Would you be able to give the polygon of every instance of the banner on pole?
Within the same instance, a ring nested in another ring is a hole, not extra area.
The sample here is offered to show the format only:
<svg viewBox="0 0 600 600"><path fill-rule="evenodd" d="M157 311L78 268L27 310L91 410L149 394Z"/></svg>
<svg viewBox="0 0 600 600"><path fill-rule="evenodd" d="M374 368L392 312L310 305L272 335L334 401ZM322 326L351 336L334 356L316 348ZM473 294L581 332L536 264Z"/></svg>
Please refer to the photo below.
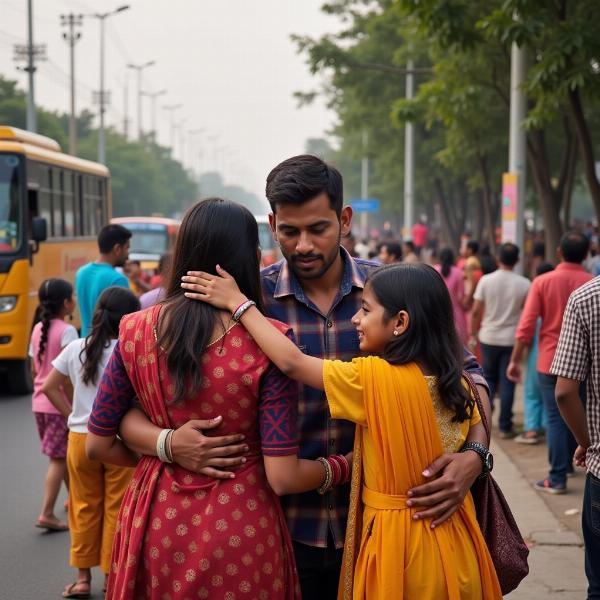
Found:
<svg viewBox="0 0 600 600"><path fill-rule="evenodd" d="M502 243L508 242L517 243L517 227L518 205L519 200L518 195L518 175L513 173L504 173L502 181Z"/></svg>

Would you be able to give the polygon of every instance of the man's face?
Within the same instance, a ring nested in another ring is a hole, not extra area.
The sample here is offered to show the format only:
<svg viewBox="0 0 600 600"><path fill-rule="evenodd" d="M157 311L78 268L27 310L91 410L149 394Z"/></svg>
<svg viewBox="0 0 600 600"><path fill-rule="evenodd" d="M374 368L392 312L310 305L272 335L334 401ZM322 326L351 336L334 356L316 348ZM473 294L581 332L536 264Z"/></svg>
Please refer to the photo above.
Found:
<svg viewBox="0 0 600 600"><path fill-rule="evenodd" d="M113 251L115 258L115 266L122 267L125 265L129 257L130 240L129 240L122 244L117 244L113 247Z"/></svg>
<svg viewBox="0 0 600 600"><path fill-rule="evenodd" d="M278 206L275 214L270 215L271 227L284 257L299 280L308 279L317 279L323 276L334 263L338 256L341 236L347 234L350 229L352 210L348 207L344 208L340 220L331 206L327 194L323 193L312 199L299 205L287 204Z"/></svg>
<svg viewBox="0 0 600 600"><path fill-rule="evenodd" d="M379 252L378 257L379 261L383 264L389 264L393 262L393 257L389 254L388 249L386 245L382 245Z"/></svg>

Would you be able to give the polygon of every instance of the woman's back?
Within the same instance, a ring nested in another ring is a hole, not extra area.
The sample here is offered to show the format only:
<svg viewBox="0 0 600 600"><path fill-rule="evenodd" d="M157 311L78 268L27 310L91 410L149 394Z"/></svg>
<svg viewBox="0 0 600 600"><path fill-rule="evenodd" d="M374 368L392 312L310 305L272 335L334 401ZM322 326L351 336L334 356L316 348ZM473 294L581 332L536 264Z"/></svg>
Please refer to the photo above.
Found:
<svg viewBox="0 0 600 600"><path fill-rule="evenodd" d="M201 358L202 384L197 393L179 402L173 402L175 389L155 337L160 305L124 318L117 351L128 379L144 410L155 424L165 428L177 428L191 419L208 419L223 415L223 424L214 434L243 433L249 449L245 464L237 471L234 479L215 479L191 472L175 464L166 466L154 457L143 457L135 473L132 485L125 498L119 519L122 534L118 534L113 552L127 568L115 574L110 585L111 598L133 598L146 588L159 590L162 595L168 590L200 598L225 597L226 592L246 594L250 597L295 598L295 576L290 542L279 501L266 482L262 454L295 453L298 441L286 436L288 419L296 417L289 411L290 401L296 402L297 387L274 368L240 324L232 327L224 337L209 346ZM135 581L135 595L128 595L129 581Z"/></svg>

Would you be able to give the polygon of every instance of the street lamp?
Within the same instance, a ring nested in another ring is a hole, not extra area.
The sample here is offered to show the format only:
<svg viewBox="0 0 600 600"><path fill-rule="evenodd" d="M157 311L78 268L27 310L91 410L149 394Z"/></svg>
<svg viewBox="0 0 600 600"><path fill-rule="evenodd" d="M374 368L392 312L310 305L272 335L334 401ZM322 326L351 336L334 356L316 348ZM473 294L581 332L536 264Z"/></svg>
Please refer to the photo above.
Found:
<svg viewBox="0 0 600 600"><path fill-rule="evenodd" d="M141 140L142 136L142 106L141 99L142 95L141 84L141 74L144 69L155 64L154 60L145 63L139 64L135 64L129 63L126 67L137 70L137 93L138 99L137 103L138 107L138 140L142 141Z"/></svg>
<svg viewBox="0 0 600 600"><path fill-rule="evenodd" d="M167 93L166 89L154 92L146 92L142 91L141 94L143 96L149 97L151 101L151 116L152 138L154 143L156 143L156 137L157 139L156 131L156 99L161 96Z"/></svg>
<svg viewBox="0 0 600 600"><path fill-rule="evenodd" d="M174 156L175 131L175 126L174 115L175 111L181 108L182 104L178 104L166 105L162 108L170 113L170 141L171 155Z"/></svg>
<svg viewBox="0 0 600 600"><path fill-rule="evenodd" d="M100 89L98 96L100 123L98 141L98 162L105 164L105 142L104 119L105 107L107 98L107 94L104 88L105 84L104 62L105 36L105 22L106 18L129 9L130 5L122 5L111 11L104 13L93 13L93 17L99 19L100 25Z"/></svg>

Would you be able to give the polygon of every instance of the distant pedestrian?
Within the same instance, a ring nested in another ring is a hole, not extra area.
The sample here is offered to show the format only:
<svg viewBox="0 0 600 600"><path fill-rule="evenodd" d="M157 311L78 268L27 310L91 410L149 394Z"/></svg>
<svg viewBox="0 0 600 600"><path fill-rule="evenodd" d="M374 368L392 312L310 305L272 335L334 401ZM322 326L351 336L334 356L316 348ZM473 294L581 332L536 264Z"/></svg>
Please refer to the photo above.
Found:
<svg viewBox="0 0 600 600"><path fill-rule="evenodd" d="M110 571L112 544L115 533L116 520L123 496L130 481L133 469L87 459L85 452L87 425L101 376L117 341L119 324L123 316L139 310L140 303L132 292L120 287L112 287L105 290L100 296L93 315L91 332L88 338L72 341L52 363L53 368L46 379L42 389L53 405L68 421L69 434L67 459L70 487L70 508L68 516L71 539L70 565L78 569L78 575L75 582L67 586L62 594L64 598L80 598L89 597L91 589L91 568L98 565L106 577ZM73 389L72 407L60 390L71 382Z"/></svg>
<svg viewBox="0 0 600 600"><path fill-rule="evenodd" d="M523 389L524 409L524 431L513 439L516 443L532 445L538 444L546 426L546 418L543 399L538 377L537 368L539 337L539 331L541 327L541 319L538 318L534 337L528 353L526 371ZM537 266L536 276L552 271L555 267L550 263L542 263Z"/></svg>
<svg viewBox="0 0 600 600"><path fill-rule="evenodd" d="M421 253L422 249L426 246L429 231L427 226L424 221L424 219L421 219L413 225L412 230L412 241L415 247L415 252L418 257L421 257Z"/></svg>
<svg viewBox="0 0 600 600"><path fill-rule="evenodd" d="M557 376L556 399L561 414L578 443L574 458L576 465L587 468L587 473L583 503L582 525L585 547L585 570L588 581L588 599L600 599L600 310L600 279L595 278L574 292L569 299L565 312L557 350L551 368L552 375ZM579 392L586 381L586 408Z"/></svg>
<svg viewBox="0 0 600 600"><path fill-rule="evenodd" d="M108 287L117 286L129 288L129 279L124 275L116 271L114 267L123 267L128 259L131 234L129 230L119 224L110 224L103 227L98 235L99 256L95 262L91 262L83 266L76 272L75 285L81 320L81 336L86 338L89 333L91 321L95 305L101 293Z"/></svg>
<svg viewBox="0 0 600 600"><path fill-rule="evenodd" d="M129 279L129 287L134 294L139 297L144 293L150 291L151 287L150 283L146 279L141 266L141 261L128 259L123 268L123 274Z"/></svg>
<svg viewBox="0 0 600 600"><path fill-rule="evenodd" d="M463 273L454 265L455 259L454 252L449 248L443 248L440 252L440 264L434 267L442 276L448 288L452 302L456 329L461 342L465 344L467 340L467 323L465 303L466 300Z"/></svg>
<svg viewBox="0 0 600 600"><path fill-rule="evenodd" d="M166 296L166 282L168 277L168 273L172 258L172 253L165 253L160 257L157 272L157 274L152 278L151 283L152 289L151 289L140 296L140 300L141 308L144 309L164 300Z"/></svg>
<svg viewBox="0 0 600 600"><path fill-rule="evenodd" d="M49 530L68 530L67 524L55 515L55 505L63 480L68 487L68 479L66 463L67 441L67 421L53 405L42 390L42 386L52 367L52 362L69 343L78 337L75 327L65 322L65 317L71 315L75 307L72 285L66 280L54 278L45 280L40 286L38 294L40 304L36 316L40 319L33 328L29 350L29 354L32 358L32 366L34 377L34 388L32 400L32 406L41 443L41 452L49 458L49 464L46 476L42 508L35 525Z"/></svg>
<svg viewBox="0 0 600 600"><path fill-rule="evenodd" d="M403 244L402 247L402 262L410 264L415 264L420 262L419 256L416 254L415 244L411 241L406 240Z"/></svg>
<svg viewBox="0 0 600 600"><path fill-rule="evenodd" d="M486 379L490 387L490 400L493 405L495 391L499 391L500 403L499 428L501 438L513 437L512 411L514 399L515 383L506 377L506 370L513 350L515 331L531 284L528 279L513 272L519 260L519 249L515 244L505 243L499 249L499 269L481 277L474 294L474 303L471 319L471 332L468 341L476 343L478 338L481 344L482 363Z"/></svg>
<svg viewBox="0 0 600 600"><path fill-rule="evenodd" d="M383 264L391 264L398 263L402 261L402 250L400 244L396 242L385 242L381 244L378 257L379 261Z"/></svg>
<svg viewBox="0 0 600 600"><path fill-rule="evenodd" d="M539 353L537 370L547 416L547 440L549 453L550 471L548 477L536 483L535 488L553 494L561 494L567 492L566 481L567 475L572 469L572 459L575 448L575 441L560 414L555 399L556 376L551 373L551 365L558 342L564 311L569 297L572 292L593 278L582 266L589 250L589 240L579 232L570 232L563 235L557 253L561 261L554 271L547 273L536 278L532 284L516 333L515 344L507 371L507 377L516 383L521 377L521 360L525 349L530 346L536 329L537 320L541 317L541 326L539 334Z"/></svg>

